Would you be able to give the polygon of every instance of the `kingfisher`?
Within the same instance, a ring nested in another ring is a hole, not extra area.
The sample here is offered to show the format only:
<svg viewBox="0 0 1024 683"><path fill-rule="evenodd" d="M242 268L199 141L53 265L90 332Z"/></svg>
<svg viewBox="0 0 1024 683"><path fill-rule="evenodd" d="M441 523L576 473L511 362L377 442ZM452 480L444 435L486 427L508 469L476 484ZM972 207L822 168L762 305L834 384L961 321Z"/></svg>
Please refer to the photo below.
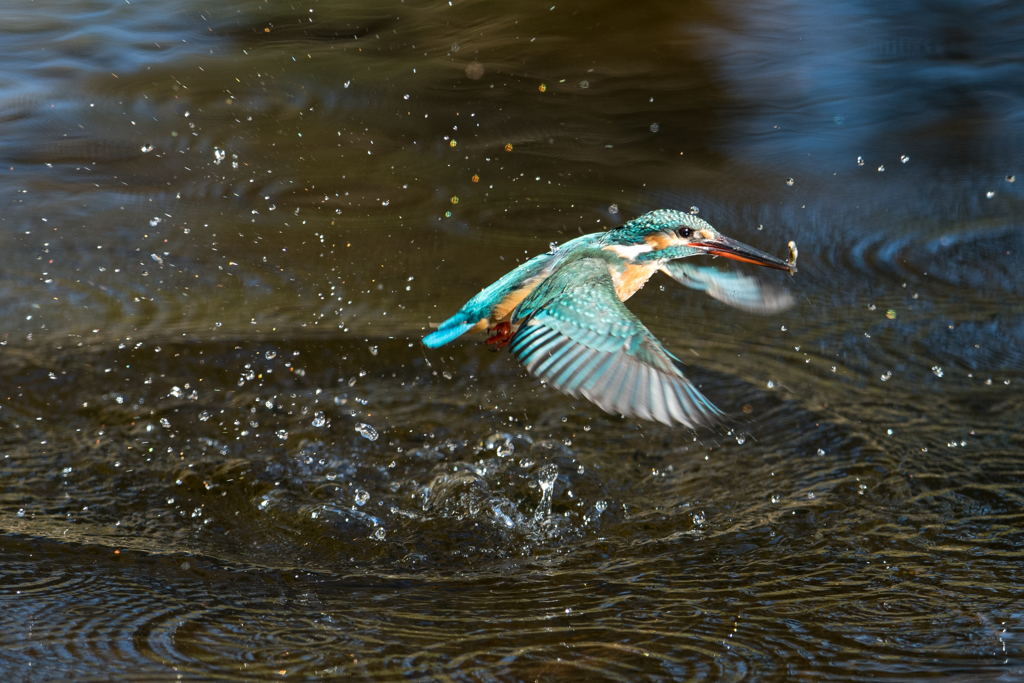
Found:
<svg viewBox="0 0 1024 683"><path fill-rule="evenodd" d="M687 287L704 292L726 304L750 312L769 314L790 307L793 298L782 288L763 283L751 276L682 263L688 256L711 255L795 273L795 257L788 262L727 237L694 214L673 210L656 210L636 218L613 230L583 235L532 258L481 291L422 340L428 348L440 347L468 332L486 330L495 333L485 341L496 348L507 347L532 375L572 397L585 397L607 412L693 429L721 422L724 416L683 374L682 364L624 305L658 270Z"/></svg>

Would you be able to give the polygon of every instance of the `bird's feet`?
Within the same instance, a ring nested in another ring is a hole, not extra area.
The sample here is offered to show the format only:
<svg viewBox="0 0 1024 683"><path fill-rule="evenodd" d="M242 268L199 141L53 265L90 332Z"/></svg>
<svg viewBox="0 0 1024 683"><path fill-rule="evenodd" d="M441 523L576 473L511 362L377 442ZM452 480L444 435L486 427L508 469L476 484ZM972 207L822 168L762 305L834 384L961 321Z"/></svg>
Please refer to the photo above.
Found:
<svg viewBox="0 0 1024 683"><path fill-rule="evenodd" d="M497 324L494 328L489 328L489 332L492 329L496 333L485 340L485 344L493 346L493 350L501 349L510 343L512 335L511 323L507 322L503 322Z"/></svg>

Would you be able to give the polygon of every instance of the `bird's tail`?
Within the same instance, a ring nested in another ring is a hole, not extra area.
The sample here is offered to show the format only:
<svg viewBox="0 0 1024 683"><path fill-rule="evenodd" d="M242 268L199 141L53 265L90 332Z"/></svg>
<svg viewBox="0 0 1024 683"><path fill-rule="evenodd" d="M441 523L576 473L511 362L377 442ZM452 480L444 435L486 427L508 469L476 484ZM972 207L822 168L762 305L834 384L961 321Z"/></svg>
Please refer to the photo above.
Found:
<svg viewBox="0 0 1024 683"><path fill-rule="evenodd" d="M452 318L440 324L437 330L423 338L423 344L430 348L437 348L452 341L474 327L475 323L467 323L460 319L456 318Z"/></svg>

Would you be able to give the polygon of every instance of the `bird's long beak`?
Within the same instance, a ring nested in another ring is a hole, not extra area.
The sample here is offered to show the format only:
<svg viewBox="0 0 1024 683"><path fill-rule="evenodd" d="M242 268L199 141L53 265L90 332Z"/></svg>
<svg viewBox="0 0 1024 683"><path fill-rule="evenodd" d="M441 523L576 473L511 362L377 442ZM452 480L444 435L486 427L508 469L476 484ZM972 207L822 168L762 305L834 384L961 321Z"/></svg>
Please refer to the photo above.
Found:
<svg viewBox="0 0 1024 683"><path fill-rule="evenodd" d="M776 269L785 270L792 272L796 270L795 266L769 254L730 238L720 235L716 239L689 244L689 246L700 249L711 255L717 256Z"/></svg>

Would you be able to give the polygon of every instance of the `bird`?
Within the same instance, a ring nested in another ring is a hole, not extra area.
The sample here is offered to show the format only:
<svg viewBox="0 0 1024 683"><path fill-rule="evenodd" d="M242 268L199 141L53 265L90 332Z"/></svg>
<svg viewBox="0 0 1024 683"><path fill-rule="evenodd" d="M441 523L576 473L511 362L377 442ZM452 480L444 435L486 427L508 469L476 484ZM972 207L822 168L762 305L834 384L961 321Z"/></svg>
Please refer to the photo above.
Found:
<svg viewBox="0 0 1024 683"><path fill-rule="evenodd" d="M750 276L682 262L691 256L711 255L795 273L795 258L788 262L723 235L704 220L691 213L665 209L644 214L614 229L583 235L528 260L476 294L454 314L421 340L428 348L438 348L471 331L489 330L495 333L485 341L496 349L506 346L529 373L566 394L586 398L608 413L694 429L722 423L727 416L705 397L683 373L682 365L623 303L659 271L690 289L703 291L723 303L752 313L769 314L789 308L794 299L782 288L764 283Z"/></svg>

